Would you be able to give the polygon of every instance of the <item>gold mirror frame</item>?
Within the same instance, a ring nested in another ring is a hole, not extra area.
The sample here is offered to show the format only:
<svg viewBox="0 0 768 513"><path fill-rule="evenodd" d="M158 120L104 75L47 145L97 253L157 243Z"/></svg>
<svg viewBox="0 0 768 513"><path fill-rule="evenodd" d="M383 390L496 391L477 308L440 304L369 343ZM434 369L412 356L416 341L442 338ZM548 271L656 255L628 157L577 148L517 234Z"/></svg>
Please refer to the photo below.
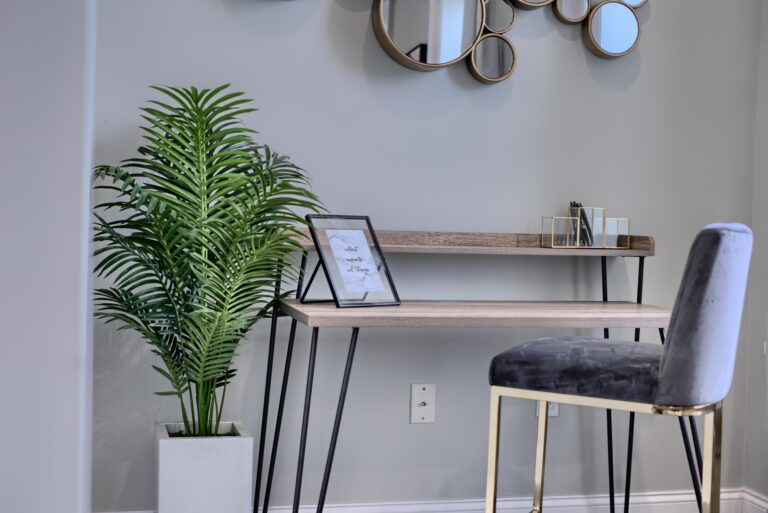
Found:
<svg viewBox="0 0 768 513"><path fill-rule="evenodd" d="M488 22L488 18L489 18L487 5L492 0L483 0L484 5L485 9L485 14L483 27L485 32L500 35L505 33L509 31L513 27L516 20L516 13L514 8L510 0L497 0L507 4L512 14L512 18L508 25L504 28L500 30L496 30L489 26ZM479 41L479 39L474 42L475 46Z"/></svg>
<svg viewBox="0 0 768 513"><path fill-rule="evenodd" d="M636 9L646 4L648 0L599 0L593 5L594 0L589 0L587 12L583 17L569 18L558 8L564 0L501 0L509 5L512 13L512 21L502 30L495 30L488 26L488 0L477 0L481 9L481 18L478 31L468 49L452 61L438 64L423 63L408 56L395 44L384 25L383 0L374 0L371 14L372 24L375 36L384 50L393 60L406 67L419 71L431 71L450 66L464 59L472 76L481 82L488 84L502 82L514 73L517 63L517 56L513 44L503 35L510 30L516 21L515 8L535 9L552 4L555 14L563 23L574 24L582 23L583 40L586 47L598 57L606 59L616 59L630 54L638 47L641 37L641 26ZM623 53L616 54L605 51L594 38L592 31L593 20L598 11L607 4L618 4L629 10L634 17L637 28L637 36L631 47ZM481 41L490 37L499 37L508 45L512 53L512 65L510 70L498 78L490 78L483 75L475 61L475 51Z"/></svg>
<svg viewBox="0 0 768 513"><path fill-rule="evenodd" d="M486 84L493 84L501 82L505 80L512 75L516 67L517 61L516 53L514 47L510 41L501 34L495 33L487 33L480 38L475 44L467 60L467 65L470 72L475 79ZM512 54L512 65L509 70L499 77L495 78L485 76L480 70L475 60L476 50L483 41L490 38L497 38L502 40L509 48Z"/></svg>
<svg viewBox="0 0 768 513"><path fill-rule="evenodd" d="M460 61L468 56L472 51L477 43L481 38L486 25L486 5L485 0L476 0L479 4L481 8L481 22L475 38L466 51L462 53L459 57L449 62L437 64L433 64L423 63L408 56L399 49L389 35L384 25L383 10L383 0L375 0L372 10L372 23L375 36L384 50L393 60L406 67L419 71L432 71L449 66Z"/></svg>
<svg viewBox="0 0 768 513"><path fill-rule="evenodd" d="M635 9L624 2L619 0L606 0L601 2L591 9L589 15L583 25L583 37L585 44L590 51L599 57L606 59L613 59L625 56L631 54L637 47L641 38L641 25ZM622 53L616 54L605 51L595 40L591 30L594 17L598 10L608 4L617 4L625 7L634 17L638 29L637 36L632 46L626 51Z"/></svg>
<svg viewBox="0 0 768 513"><path fill-rule="evenodd" d="M514 6L517 7L528 10L534 9L548 5L554 2L556 0L512 0Z"/></svg>
<svg viewBox="0 0 768 513"><path fill-rule="evenodd" d="M590 0L579 0L585 2L586 2L586 8L583 15L575 18L571 18L567 17L561 8L561 4L568 0L556 0L553 4L553 8L556 15L561 22L568 24L577 24L583 22L588 16L591 10Z"/></svg>

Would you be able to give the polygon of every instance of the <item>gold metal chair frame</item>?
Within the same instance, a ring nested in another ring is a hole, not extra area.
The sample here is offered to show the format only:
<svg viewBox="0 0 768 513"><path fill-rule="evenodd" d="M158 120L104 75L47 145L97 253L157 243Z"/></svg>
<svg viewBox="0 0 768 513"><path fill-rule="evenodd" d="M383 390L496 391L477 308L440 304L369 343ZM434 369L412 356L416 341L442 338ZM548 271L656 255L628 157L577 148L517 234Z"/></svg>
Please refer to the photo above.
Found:
<svg viewBox="0 0 768 513"><path fill-rule="evenodd" d="M548 402L657 415L674 416L704 416L702 495L702 513L720 513L720 498L723 412L722 402L690 407L676 407L570 395L495 386L491 386L490 398L489 443L485 513L496 513L500 417L502 397L506 397L538 401L540 406L539 411L534 481L533 506L531 513L542 513L543 509L544 479L548 417Z"/></svg>

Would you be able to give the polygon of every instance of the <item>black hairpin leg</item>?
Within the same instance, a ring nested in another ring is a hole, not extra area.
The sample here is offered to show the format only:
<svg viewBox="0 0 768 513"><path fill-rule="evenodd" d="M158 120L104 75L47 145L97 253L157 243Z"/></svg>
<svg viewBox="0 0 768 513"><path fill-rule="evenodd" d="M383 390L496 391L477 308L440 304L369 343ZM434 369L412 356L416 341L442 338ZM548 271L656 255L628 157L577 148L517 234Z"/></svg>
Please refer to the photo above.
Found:
<svg viewBox="0 0 768 513"><path fill-rule="evenodd" d="M322 513L324 506L337 442L349 381L359 332L359 328L354 328L352 332L344 374L335 418L333 428L331 440L325 467L317 509L317 513Z"/></svg>
<svg viewBox="0 0 768 513"><path fill-rule="evenodd" d="M289 339L287 350L280 395L274 431L266 483L264 493L264 497L262 513L267 513L269 507L269 503L275 467L280 434L288 383L297 326L297 322L294 318L291 323ZM257 513L258 495L254 503L254 513Z"/></svg>
<svg viewBox="0 0 768 513"><path fill-rule="evenodd" d="M702 453L698 431L696 423L695 418L691 416L689 420L691 431L691 436L693 440L693 444L699 473L699 477L701 480L703 474Z"/></svg>
<svg viewBox="0 0 768 513"><path fill-rule="evenodd" d="M634 436L635 418L635 413L630 411L629 420L628 442L625 485L624 504L624 513L628 513L629 511L631 486L632 464ZM637 297L636 300L638 304L642 304L643 294L644 270L644 263L645 257L639 257ZM640 337L640 328L635 328L634 341L639 343Z"/></svg>
<svg viewBox="0 0 768 513"><path fill-rule="evenodd" d="M680 427L683 439L684 446L693 484L699 511L702 512L702 500L699 476L695 466L691 446L683 417L678 417Z"/></svg>
<svg viewBox="0 0 768 513"><path fill-rule="evenodd" d="M270 397L274 354L277 326L277 320L280 314L279 309L279 299L282 282L282 275L278 275L275 293L275 303L273 307L270 335L263 410L262 417L261 431L257 464L255 488L253 504L253 513L258 513L258 508L262 478L263 462L263 456L265 447L266 431L268 419L268 406ZM286 359L287 364L284 373L278 413L278 420L276 426L265 494L265 504L267 503L271 487L272 473L274 469L274 463L286 391L288 371L290 364L293 342L295 335L296 321L292 325L288 353ZM303 280L307 262L307 254L303 252L300 266L297 287L297 297L301 292Z"/></svg>
<svg viewBox="0 0 768 513"><path fill-rule="evenodd" d="M279 299L281 290L282 276L279 272L276 279L274 302L272 308L272 314L269 341L267 363L263 401L262 418L260 431L255 488L253 508L254 513L258 511L258 503L260 492L264 452L268 417L274 356L277 327L277 322L279 315Z"/></svg>
<svg viewBox="0 0 768 513"><path fill-rule="evenodd" d="M694 457L685 423L682 417L678 417L678 419L687 459L698 507L700 513L702 510L702 500L700 476L696 469L696 464L694 461ZM665 344L665 336L664 329L659 328L659 331L662 344ZM701 470L701 465L699 467Z"/></svg>
<svg viewBox="0 0 768 513"><path fill-rule="evenodd" d="M608 456L609 492L610 513L615 513L615 502L613 452L612 414L610 408L606 413L607 440ZM602 293L603 302L608 302L607 270L607 257L601 256ZM604 328L604 338L609 339L609 328Z"/></svg>
<svg viewBox="0 0 768 513"><path fill-rule="evenodd" d="M319 329L314 326L312 333L305 397L298 460L293 503L292 513L298 513L300 504L301 487L302 483L308 426L311 402L312 389Z"/></svg>

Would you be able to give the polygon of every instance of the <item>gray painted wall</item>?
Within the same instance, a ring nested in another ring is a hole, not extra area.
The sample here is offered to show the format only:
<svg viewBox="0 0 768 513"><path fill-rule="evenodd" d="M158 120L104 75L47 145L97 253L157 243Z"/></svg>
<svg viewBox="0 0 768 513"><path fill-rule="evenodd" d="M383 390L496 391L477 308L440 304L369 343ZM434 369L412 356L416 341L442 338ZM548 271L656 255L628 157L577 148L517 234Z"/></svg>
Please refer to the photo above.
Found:
<svg viewBox="0 0 768 513"><path fill-rule="evenodd" d="M750 221L761 2L701 0L652 1L640 10L644 39L635 55L611 63L592 57L580 43L580 28L560 24L549 9L521 12L510 36L520 57L514 78L492 87L474 82L462 65L430 74L401 68L381 51L370 28L368 0L295 1L253 0L101 0L99 21L95 140L97 163L112 162L132 155L139 142L137 107L150 96L147 84L212 85L229 81L252 96L262 111L246 118L262 139L313 173L315 190L335 213L368 213L377 228L491 231L538 231L541 216L556 212L572 199L606 206L612 214L631 216L635 232L656 235L658 255L647 263L646 301L671 306L690 243L698 227L715 220ZM469 498L483 496L487 424L487 365L491 356L507 347L553 330L377 330L362 333L328 499L328 503ZM164 385L149 367L152 360L135 336L95 324L94 429L94 507L96 511L145 510L153 508L152 422L178 418L174 402L151 395ZM389 262L403 298L599 298L599 263L588 259L479 258L395 256ZM607 490L603 412L565 408L551 424L548 494L601 494ZM305 503L315 502L345 353L347 331L327 330L321 337L305 479ZM690 485L676 420L640 417L633 487L634 491L689 489ZM501 495L529 495L534 433L533 405L512 403L504 414ZM267 327L262 324L240 351L240 379L228 398L228 417L243 419L255 433L260 420ZM741 486L744 480L744 354L740 355L737 381L726 406L725 486ZM289 504L304 380L296 379L291 386L273 504ZM408 425L409 383L438 384L437 422L433 425ZM611 298L633 298L635 261L610 262ZM305 369L308 332L300 329L294 371L297 379ZM626 417L618 415L616 440L625 441ZM625 466L623 442L617 442L617 469ZM657 341L657 333L648 330L642 340ZM616 331L616 337L631 337L631 331Z"/></svg>
<svg viewBox="0 0 768 513"><path fill-rule="evenodd" d="M765 200L768 190L768 8L763 4L762 20L756 131L754 186L753 195L753 225L755 239L750 296L749 334L747 352L747 386L745 426L745 466L745 486L768 496L768 357L764 353L764 341L768 339L768 290L765 285L768 278L768 205Z"/></svg>
<svg viewBox="0 0 768 513"><path fill-rule="evenodd" d="M47 513L90 513L91 358L90 274L88 240L92 122L95 4L92 0L49 2L0 0L0 168L0 280L3 292L0 296L0 323L3 327L0 362L0 389L4 390L0 426L0 509L4 512Z"/></svg>

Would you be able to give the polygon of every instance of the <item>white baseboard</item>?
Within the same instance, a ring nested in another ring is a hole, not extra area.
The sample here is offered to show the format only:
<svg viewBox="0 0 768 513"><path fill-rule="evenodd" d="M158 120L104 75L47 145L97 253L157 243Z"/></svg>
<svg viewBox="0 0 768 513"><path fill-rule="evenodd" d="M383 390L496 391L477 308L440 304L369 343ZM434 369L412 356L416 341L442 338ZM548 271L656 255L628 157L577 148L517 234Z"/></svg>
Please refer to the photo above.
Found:
<svg viewBox="0 0 768 513"><path fill-rule="evenodd" d="M749 489L745 489L743 493L743 513L768 513L768 497L763 496Z"/></svg>
<svg viewBox="0 0 768 513"><path fill-rule="evenodd" d="M328 505L323 510L328 513L483 513L485 502L481 499L466 500L371 503ZM693 492L651 492L632 494L631 513L698 513ZM609 513L608 495L595 495L593 496L573 496L545 497L544 505L546 513ZM768 513L768 498L749 490L732 489L721 492L721 513ZM499 499L497 506L498 513L529 513L531 509L531 498ZM288 505L270 508L273 513L288 513L292 510ZM316 508L310 505L300 507L300 513L314 513ZM124 513L155 513L150 511L121 512ZM617 503L623 504L623 498L617 496Z"/></svg>

